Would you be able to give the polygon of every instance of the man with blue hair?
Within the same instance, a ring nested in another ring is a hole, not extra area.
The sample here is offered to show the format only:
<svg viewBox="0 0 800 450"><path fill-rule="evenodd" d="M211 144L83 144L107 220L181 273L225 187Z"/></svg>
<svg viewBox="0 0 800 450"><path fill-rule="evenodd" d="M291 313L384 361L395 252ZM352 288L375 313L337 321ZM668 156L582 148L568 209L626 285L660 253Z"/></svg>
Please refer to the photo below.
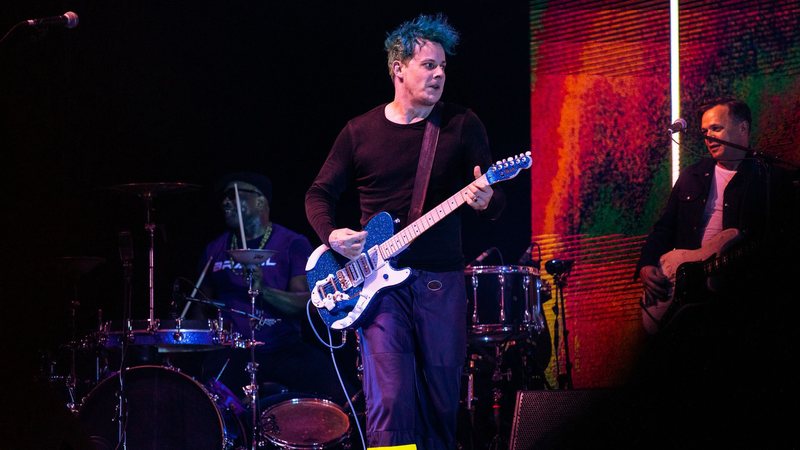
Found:
<svg viewBox="0 0 800 450"><path fill-rule="evenodd" d="M337 137L322 168L306 194L306 215L322 241L336 252L352 260L366 250L367 231L357 231L336 225L336 206L343 192L352 185L359 193L362 227L379 212L389 212L401 227L412 223L416 215L411 210L417 172L427 126L438 128L438 139L425 195L423 213L460 192L465 203L484 218L497 219L505 203L501 190L492 188L480 174L493 162L484 125L471 109L440 101L445 83L446 55L452 54L460 36L443 15L422 15L397 27L385 40L388 68L394 88L394 98L349 121ZM393 266L411 268L411 281L382 291L379 297L371 301L372 312L357 330L360 338L366 408L367 447L414 449L456 449L456 430L462 370L466 355L466 298L460 215L463 209L430 226L393 259Z"/></svg>

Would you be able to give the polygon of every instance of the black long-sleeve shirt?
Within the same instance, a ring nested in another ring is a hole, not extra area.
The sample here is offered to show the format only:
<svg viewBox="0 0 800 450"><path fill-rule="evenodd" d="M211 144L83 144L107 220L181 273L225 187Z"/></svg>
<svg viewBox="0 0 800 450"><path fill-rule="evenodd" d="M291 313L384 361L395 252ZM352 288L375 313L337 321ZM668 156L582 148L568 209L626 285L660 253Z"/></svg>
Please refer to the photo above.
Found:
<svg viewBox="0 0 800 450"><path fill-rule="evenodd" d="M399 219L399 226L404 228L409 209L427 120L405 125L393 123L384 116L385 103L349 121L337 137L327 158L306 196L306 212L308 220L322 241L327 244L329 235L334 229L346 227L335 223L336 205L342 194L353 182L359 196L362 227L377 213L384 211ZM493 162L485 129L479 118L470 110L451 104L443 104L441 115L441 127L423 210L423 214L458 192L473 180L473 167L479 165L484 172ZM461 221L459 211L451 214L419 236L408 249L399 255L397 264L431 271L463 270L464 260L461 244ZM491 219L498 217L506 202L501 189L494 185L494 194L488 208L481 214Z"/></svg>

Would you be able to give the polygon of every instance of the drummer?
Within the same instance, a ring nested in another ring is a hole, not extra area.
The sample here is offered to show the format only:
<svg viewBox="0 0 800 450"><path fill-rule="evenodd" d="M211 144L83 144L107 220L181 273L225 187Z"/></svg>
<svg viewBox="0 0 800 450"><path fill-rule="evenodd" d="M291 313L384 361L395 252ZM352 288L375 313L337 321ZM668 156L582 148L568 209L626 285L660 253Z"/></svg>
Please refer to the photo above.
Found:
<svg viewBox="0 0 800 450"><path fill-rule="evenodd" d="M199 266L205 270L201 291L207 297L226 306L222 311L224 323L232 324L232 331L246 339L250 338L250 318L225 310L231 309L249 313L251 309L251 299L248 293L248 282L242 266L231 258L229 250L242 249L242 233L246 241L246 248L270 250L275 252L254 269L253 285L259 292L256 302L257 311L265 320L255 333L255 340L264 343L255 347L258 369L257 376L259 384L269 382L271 386L282 386L291 391L322 397L343 405L346 399L335 372L329 355L322 348L304 340L301 333L301 320L306 320L306 303L310 297L305 276L305 263L313 248L307 238L270 220L270 207L272 203L272 184L266 175L250 172L226 174L215 186L227 230L207 244ZM245 369L250 357L250 350L230 347L210 352L203 362L203 377L206 382L222 374L219 381L244 399L242 388L250 383L249 376ZM205 305L192 305L188 317L197 317L199 312L209 318L215 318L218 311ZM262 399L271 393L263 389L259 394ZM349 379L355 378L344 372L343 377ZM240 210L236 206L237 192ZM239 226L239 213L243 226Z"/></svg>

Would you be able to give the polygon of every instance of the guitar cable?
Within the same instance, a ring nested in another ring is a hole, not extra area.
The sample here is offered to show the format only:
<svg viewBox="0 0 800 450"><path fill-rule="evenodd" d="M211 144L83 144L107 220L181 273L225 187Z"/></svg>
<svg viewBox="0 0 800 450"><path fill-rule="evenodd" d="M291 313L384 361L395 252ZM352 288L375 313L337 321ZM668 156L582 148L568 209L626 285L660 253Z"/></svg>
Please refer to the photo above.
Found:
<svg viewBox="0 0 800 450"><path fill-rule="evenodd" d="M310 327L321 344L329 349L331 360L339 382L350 409L354 421L360 437L362 448L367 449L365 441L364 434L353 404L353 400L346 387L343 380L335 357L334 350L339 349L344 347L346 343L346 330L342 331L341 343L338 345L333 345L330 327L326 327L328 338L328 342L324 341L317 331L310 312L311 299L309 299L306 305L306 312Z"/></svg>

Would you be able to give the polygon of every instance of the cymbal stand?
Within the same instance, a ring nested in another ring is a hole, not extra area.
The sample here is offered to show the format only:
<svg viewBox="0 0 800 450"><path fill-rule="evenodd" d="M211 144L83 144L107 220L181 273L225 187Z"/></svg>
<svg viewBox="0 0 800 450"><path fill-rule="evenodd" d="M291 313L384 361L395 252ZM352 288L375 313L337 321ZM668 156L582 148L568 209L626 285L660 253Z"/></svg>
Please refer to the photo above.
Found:
<svg viewBox="0 0 800 450"><path fill-rule="evenodd" d="M73 298L70 303L70 371L66 381L66 387L69 398L70 399L66 406L72 413L77 413L77 406L75 396L77 384L76 360L77 344L77 335L76 331L77 323L77 309L80 305L78 298L78 284L76 280L73 287Z"/></svg>
<svg viewBox="0 0 800 450"><path fill-rule="evenodd" d="M132 293L133 263L133 255L130 231L123 231L119 233L120 251L120 257L123 267L123 317L122 326L123 334L121 342L121 352L119 373L118 377L119 381L119 401L117 414L118 426L118 439L119 447L123 449L127 449L127 424L128 416L126 387L124 374L127 369L125 366L130 335L129 322L131 315Z"/></svg>
<svg viewBox="0 0 800 450"><path fill-rule="evenodd" d="M245 345L249 347L251 360L247 365L245 371L249 374L250 384L244 387L244 391L248 398L250 403L252 423L252 428L251 449L256 450L258 441L258 388L257 378L258 364L255 358L255 331L258 324L258 319L255 319L256 315L255 299L260 293L259 289L254 287L254 266L247 264L246 271L246 276L248 284L248 291L251 301L251 319L249 320L250 330L250 342Z"/></svg>
<svg viewBox="0 0 800 450"><path fill-rule="evenodd" d="M154 237L156 225L152 220L153 212L153 193L148 191L141 194L145 204L146 215L145 228L148 235L149 242L148 257L148 292L149 306L148 327L151 331L155 329L154 298L154 264L155 258L154 253Z"/></svg>

